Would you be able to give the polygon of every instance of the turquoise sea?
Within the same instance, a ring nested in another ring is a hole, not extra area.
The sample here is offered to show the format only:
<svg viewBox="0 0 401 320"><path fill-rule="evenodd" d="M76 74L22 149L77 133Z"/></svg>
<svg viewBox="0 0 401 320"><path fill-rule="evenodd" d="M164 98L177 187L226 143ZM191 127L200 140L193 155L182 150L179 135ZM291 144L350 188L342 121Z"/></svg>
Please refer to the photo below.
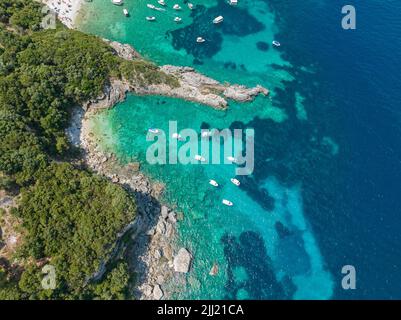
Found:
<svg viewBox="0 0 401 320"><path fill-rule="evenodd" d="M169 285L176 299L264 299L401 298L401 271L400 213L401 151L401 117L399 107L399 80L390 73L401 65L390 53L400 49L401 42L398 36L401 26L395 14L401 5L394 1L355 1L358 17L358 30L346 31L341 28L341 2L325 0L292 1L276 0L239 0L238 6L229 6L225 0L193 0L194 10L189 10L184 0L167 0L166 10L158 12L145 7L148 2L160 7L154 0L125 0L123 7L129 9L130 17L124 17L121 7L113 6L110 1L96 1L85 3L79 28L87 32L133 45L143 56L159 64L193 66L202 73L220 80L252 86L260 83L271 91L270 97L258 97L254 102L243 104L231 102L227 111L218 111L202 105L164 97L139 97L130 95L125 102L93 118L93 128L102 139L102 147L116 153L123 163L139 159L144 172L167 185L163 199L184 213L184 220L179 223L179 244L188 248L195 258L184 287L177 288L173 280ZM235 176L235 165L150 165L146 160L146 150L152 144L146 140L147 128L154 127L168 131L169 121L178 121L178 129L191 128L199 132L206 128L255 129L255 169L252 175L237 177L242 184L237 188L229 180ZM350 264L357 269L357 290L341 289L341 267ZM390 44L382 43L378 47L373 41L377 35L388 37ZM208 276L213 263L219 264L219 274L214 277ZM218 15L224 15L224 22L216 26L210 21ZM233 208L221 205L222 198L233 200ZM209 186L209 178L219 181L219 189ZM146 22L145 16L156 15L156 22ZM200 35L207 41L200 45L194 40ZM174 3L181 4L182 10L176 11L171 8ZM270 44L277 39L282 45L278 49ZM182 17L182 24L173 22L175 16ZM388 67L390 72L383 72L375 66Z"/></svg>

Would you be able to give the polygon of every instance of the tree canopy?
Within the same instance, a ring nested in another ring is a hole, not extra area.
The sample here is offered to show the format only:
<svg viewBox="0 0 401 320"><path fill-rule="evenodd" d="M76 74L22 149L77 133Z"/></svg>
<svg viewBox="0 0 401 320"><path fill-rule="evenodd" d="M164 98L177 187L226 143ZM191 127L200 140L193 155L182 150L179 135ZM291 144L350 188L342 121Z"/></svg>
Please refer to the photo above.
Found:
<svg viewBox="0 0 401 320"><path fill-rule="evenodd" d="M0 269L0 299L57 299L66 298L121 299L126 297L126 288L130 279L127 264L123 261L112 266L100 281L92 282L92 276L99 270L101 263L107 261L113 251L119 232L135 218L136 206L131 197L123 188L85 169L68 163L71 147L65 135L65 129L68 125L71 108L98 96L111 77L121 77L121 72L134 69L148 75L139 78L149 81L169 80L159 75L152 64L144 62L131 66L115 55L113 50L99 38L59 26L54 30L40 30L41 5L31 0L1 0L0 5L0 188L16 187L20 191L18 205L11 213L20 218L24 232L24 243L17 253L18 259L22 264L21 272L12 276L6 270ZM56 270L56 289L43 289L41 285L43 263L51 264Z"/></svg>

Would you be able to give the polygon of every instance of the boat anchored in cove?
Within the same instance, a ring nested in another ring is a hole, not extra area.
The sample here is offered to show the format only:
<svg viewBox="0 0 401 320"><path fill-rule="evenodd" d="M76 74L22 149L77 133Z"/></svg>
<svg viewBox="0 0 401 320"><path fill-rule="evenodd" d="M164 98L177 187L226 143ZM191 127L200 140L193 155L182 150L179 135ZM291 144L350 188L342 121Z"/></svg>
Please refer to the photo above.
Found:
<svg viewBox="0 0 401 320"><path fill-rule="evenodd" d="M219 186L217 182L215 180L211 180L210 179L209 184L215 187L218 187Z"/></svg>
<svg viewBox="0 0 401 320"><path fill-rule="evenodd" d="M221 15L213 19L213 23L215 24L219 24L219 23L223 22L224 19L223 16L221 16Z"/></svg>

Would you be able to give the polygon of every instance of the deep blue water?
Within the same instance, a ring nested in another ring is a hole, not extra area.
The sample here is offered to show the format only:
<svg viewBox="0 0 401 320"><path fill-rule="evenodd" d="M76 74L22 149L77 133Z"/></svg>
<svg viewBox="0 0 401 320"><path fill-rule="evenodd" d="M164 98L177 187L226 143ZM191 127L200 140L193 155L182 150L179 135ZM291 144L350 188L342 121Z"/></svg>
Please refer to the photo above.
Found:
<svg viewBox="0 0 401 320"><path fill-rule="evenodd" d="M318 63L319 88L314 88L308 103L314 106L315 125L320 126L336 139L341 148L336 170L326 175L319 173L322 178L328 178L325 191L323 179L315 187L322 188L321 197L314 199L305 198L306 211L319 241L321 250L332 273L337 278L334 298L401 298L401 111L401 89L399 72L401 68L401 1L355 1L349 2L335 1L325 2L324 10L320 10L319 1L311 1L306 7L305 2L270 0L270 4L278 14L282 42L286 43L285 51L291 63L303 65L308 61ZM357 272L357 291L340 289L341 267L344 263L354 265ZM345 4L354 4L357 12L357 30L346 30L341 29L341 7ZM303 74L296 85L301 87L309 80ZM337 178L330 179L331 174L343 177ZM310 86L305 86L305 90L310 90Z"/></svg>

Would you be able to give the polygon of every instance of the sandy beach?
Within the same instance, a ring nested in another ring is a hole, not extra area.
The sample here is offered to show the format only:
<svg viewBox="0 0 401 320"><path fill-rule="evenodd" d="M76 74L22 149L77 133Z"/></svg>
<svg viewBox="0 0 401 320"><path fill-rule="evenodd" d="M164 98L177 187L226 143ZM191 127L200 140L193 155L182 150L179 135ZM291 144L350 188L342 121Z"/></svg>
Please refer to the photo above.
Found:
<svg viewBox="0 0 401 320"><path fill-rule="evenodd" d="M51 9L55 11L59 20L65 25L69 28L74 28L75 19L83 1L81 0L43 0L41 1Z"/></svg>

